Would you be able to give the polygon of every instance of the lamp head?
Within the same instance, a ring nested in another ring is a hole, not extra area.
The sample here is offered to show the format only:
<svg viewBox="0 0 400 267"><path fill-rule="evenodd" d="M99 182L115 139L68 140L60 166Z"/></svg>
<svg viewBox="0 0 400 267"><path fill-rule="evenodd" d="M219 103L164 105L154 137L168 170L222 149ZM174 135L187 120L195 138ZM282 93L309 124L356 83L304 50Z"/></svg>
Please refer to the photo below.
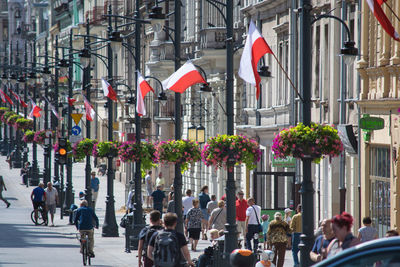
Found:
<svg viewBox="0 0 400 267"><path fill-rule="evenodd" d="M58 63L58 65L60 72L61 76L65 76L68 72L69 64L67 60L65 59L60 59Z"/></svg>
<svg viewBox="0 0 400 267"><path fill-rule="evenodd" d="M210 87L209 83L204 83L206 84L201 84L200 87L200 92L203 93L210 93L212 92L212 88Z"/></svg>
<svg viewBox="0 0 400 267"><path fill-rule="evenodd" d="M188 130L188 139L192 141L196 141L197 137L196 128L197 127L193 125L189 127Z"/></svg>
<svg viewBox="0 0 400 267"><path fill-rule="evenodd" d="M123 40L121 36L121 32L119 31L112 31L109 37L109 41L111 42L111 47L113 51L114 52L118 52L122 45L122 42Z"/></svg>
<svg viewBox="0 0 400 267"><path fill-rule="evenodd" d="M259 74L261 78L266 79L268 82L272 77L270 70L269 72L269 67L264 65L259 68L258 73Z"/></svg>
<svg viewBox="0 0 400 267"><path fill-rule="evenodd" d="M42 69L42 73L41 71L44 80L47 81L49 81L51 77L51 72L49 68L50 67L45 67Z"/></svg>
<svg viewBox="0 0 400 267"><path fill-rule="evenodd" d="M158 101L160 101L160 102L164 107L167 102L167 100L168 100L166 95L165 92L161 91L163 92L160 92L158 97Z"/></svg>
<svg viewBox="0 0 400 267"><path fill-rule="evenodd" d="M91 55L90 50L86 48L83 48L79 53L79 55L80 61L84 68L86 68L90 65Z"/></svg>
<svg viewBox="0 0 400 267"><path fill-rule="evenodd" d="M355 60L358 55L358 50L355 46L355 42L351 41L346 41L348 42L344 42L344 46L341 50L341 55L343 58L344 62L348 65L349 65L353 64Z"/></svg>
<svg viewBox="0 0 400 267"><path fill-rule="evenodd" d="M201 125L199 125L196 130L197 134L197 136L196 141L201 144L205 143L205 127Z"/></svg>

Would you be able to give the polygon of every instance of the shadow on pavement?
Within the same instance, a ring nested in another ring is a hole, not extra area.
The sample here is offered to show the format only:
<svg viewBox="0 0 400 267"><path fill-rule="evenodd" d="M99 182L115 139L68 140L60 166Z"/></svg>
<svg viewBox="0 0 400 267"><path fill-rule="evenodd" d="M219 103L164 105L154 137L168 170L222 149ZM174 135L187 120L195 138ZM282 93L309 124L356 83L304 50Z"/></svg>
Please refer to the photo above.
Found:
<svg viewBox="0 0 400 267"><path fill-rule="evenodd" d="M26 224L0 224L0 231L2 234L2 242L0 242L0 247L7 248L26 248L33 247L37 248L39 247L62 248L74 248L79 247L78 241L76 245L72 244L46 244L42 240L48 238L57 239L61 239L61 242L63 243L62 239L69 240L72 238L58 233L42 231L40 228L34 228L34 226L29 229L26 228Z"/></svg>

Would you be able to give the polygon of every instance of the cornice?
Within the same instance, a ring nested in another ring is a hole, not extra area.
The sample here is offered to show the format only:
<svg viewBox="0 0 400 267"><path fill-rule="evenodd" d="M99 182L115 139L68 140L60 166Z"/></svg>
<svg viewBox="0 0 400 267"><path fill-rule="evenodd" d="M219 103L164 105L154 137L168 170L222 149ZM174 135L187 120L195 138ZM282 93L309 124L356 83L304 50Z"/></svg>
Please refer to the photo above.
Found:
<svg viewBox="0 0 400 267"><path fill-rule="evenodd" d="M368 99L356 101L356 102L360 107L367 108L384 108L382 107L389 109L395 108L397 109L400 105L400 99L388 98L384 98L380 99Z"/></svg>

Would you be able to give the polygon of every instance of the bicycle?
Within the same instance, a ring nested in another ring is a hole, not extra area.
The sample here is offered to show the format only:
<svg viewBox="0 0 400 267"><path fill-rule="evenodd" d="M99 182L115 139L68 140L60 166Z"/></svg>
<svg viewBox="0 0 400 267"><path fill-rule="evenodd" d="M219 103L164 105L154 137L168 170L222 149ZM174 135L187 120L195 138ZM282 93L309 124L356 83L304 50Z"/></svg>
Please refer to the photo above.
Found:
<svg viewBox="0 0 400 267"><path fill-rule="evenodd" d="M85 232L83 238L81 238L81 234L76 234L77 238L80 242L80 244L82 255L83 264L84 266L89 265L91 265L91 257L89 253L89 247L90 243L87 232L86 234Z"/></svg>
<svg viewBox="0 0 400 267"><path fill-rule="evenodd" d="M38 209L38 217L36 221L35 218L35 213L34 209L31 213L31 218L32 222L36 225L47 225L47 213L43 206L39 206Z"/></svg>

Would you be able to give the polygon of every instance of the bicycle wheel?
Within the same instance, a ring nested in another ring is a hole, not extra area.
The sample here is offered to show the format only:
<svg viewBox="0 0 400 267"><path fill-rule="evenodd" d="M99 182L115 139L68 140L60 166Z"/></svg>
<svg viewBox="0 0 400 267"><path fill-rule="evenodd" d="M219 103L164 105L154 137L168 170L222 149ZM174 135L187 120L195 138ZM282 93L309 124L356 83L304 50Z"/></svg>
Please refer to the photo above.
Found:
<svg viewBox="0 0 400 267"><path fill-rule="evenodd" d="M85 241L86 240L81 241L83 242L82 246L82 250L83 264L85 267L87 264L87 260L88 254L87 245Z"/></svg>
<svg viewBox="0 0 400 267"><path fill-rule="evenodd" d="M44 220L43 218L42 213L39 209L38 214L37 222L35 219L35 213L33 210L31 214L31 219L34 224L36 224L40 225L44 224Z"/></svg>

